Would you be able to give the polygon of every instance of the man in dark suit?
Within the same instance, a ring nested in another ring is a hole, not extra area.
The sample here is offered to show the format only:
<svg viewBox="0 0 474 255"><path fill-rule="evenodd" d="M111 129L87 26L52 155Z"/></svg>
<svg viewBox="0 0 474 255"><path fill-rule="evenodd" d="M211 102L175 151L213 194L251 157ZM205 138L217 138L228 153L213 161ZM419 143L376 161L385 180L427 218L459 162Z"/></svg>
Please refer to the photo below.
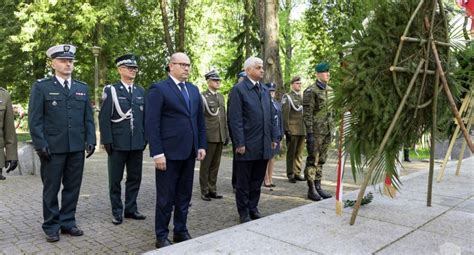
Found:
<svg viewBox="0 0 474 255"><path fill-rule="evenodd" d="M202 100L198 88L194 85L186 81L189 75L189 71L191 66L189 57L185 54L180 52L172 55L170 59L168 79L152 84L147 95L147 102L145 114L145 130L150 149L150 154L154 159L156 171L156 186L157 194L155 224L155 230L157 239L156 247L160 248L172 244L168 238L168 227L174 205L174 228L173 242L177 243L191 238L186 225L189 205L191 199L194 173L195 160L203 160L206 154L207 145Z"/></svg>
<svg viewBox="0 0 474 255"><path fill-rule="evenodd" d="M257 219L262 217L257 208L260 196L261 186L264 178L268 160L273 156L272 151L276 146L278 132L276 123L274 118L275 114L268 89L260 83L264 73L263 66L263 62L260 58L250 57L245 61L244 66L247 76L244 80L235 85L232 89L230 94L228 111L229 121L229 127L235 148L234 155L236 162L236 202L241 224L252 219Z"/></svg>
<svg viewBox="0 0 474 255"><path fill-rule="evenodd" d="M30 132L35 149L41 161L41 176L43 184L43 210L44 222L42 226L49 242L59 241L59 229L64 234L69 234L73 236L80 236L84 233L76 226L75 214L81 185L84 166L84 150L87 151L87 158L94 154L96 138L92 109L88 94L88 86L84 83L71 78L74 65L74 56L76 49L73 45L56 45L47 50L47 55L52 59L51 65L54 70L55 76L38 80L32 87L28 109L29 111L28 117ZM62 184L63 186L61 197L61 209L58 205L58 193Z"/></svg>
<svg viewBox="0 0 474 255"><path fill-rule="evenodd" d="M117 58L115 62L121 78L121 80L115 84L106 86L103 93L103 103L100 110L99 117L101 136L101 141L108 155L109 192L113 216L112 223L116 225L121 224L123 220L122 216L124 212L125 218L130 218L138 220L143 220L147 217L138 212L136 199L137 199L142 177L142 169L143 151L145 147L144 128L145 92L142 87L134 83L135 78L138 71L138 67L136 59L133 54L127 54ZM125 195L125 212L121 197L121 183L125 165L127 169L127 175Z"/></svg>

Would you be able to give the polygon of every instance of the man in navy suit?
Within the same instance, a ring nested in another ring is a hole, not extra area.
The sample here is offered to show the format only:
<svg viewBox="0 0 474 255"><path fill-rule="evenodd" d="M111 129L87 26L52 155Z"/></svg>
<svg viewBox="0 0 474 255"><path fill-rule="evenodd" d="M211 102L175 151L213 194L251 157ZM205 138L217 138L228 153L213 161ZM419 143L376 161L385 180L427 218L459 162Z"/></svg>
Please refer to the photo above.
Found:
<svg viewBox="0 0 474 255"><path fill-rule="evenodd" d="M187 81L191 64L189 58L186 54L178 52L171 56L169 66L169 75L168 79L152 84L147 95L147 101L145 113L145 130L150 149L150 154L154 159L156 171L156 187L157 193L155 221L155 229L157 240L155 247L159 248L171 245L171 241L168 238L168 227L174 205L174 227L173 242L177 243L191 238L186 225L189 204L191 199L194 173L195 160L203 160L206 154L207 145L201 95L197 87Z"/></svg>
<svg viewBox="0 0 474 255"><path fill-rule="evenodd" d="M260 58L250 57L245 61L244 66L247 76L244 80L236 84L230 92L228 112L229 122L229 129L232 134L235 151L234 149L236 184L236 202L241 224L253 219L257 219L262 217L257 208L260 196L261 187L265 174L268 160L273 156L272 149L276 148L278 132L274 117L275 113L272 104L270 94L267 88L260 83L264 73L263 66L263 62Z"/></svg>

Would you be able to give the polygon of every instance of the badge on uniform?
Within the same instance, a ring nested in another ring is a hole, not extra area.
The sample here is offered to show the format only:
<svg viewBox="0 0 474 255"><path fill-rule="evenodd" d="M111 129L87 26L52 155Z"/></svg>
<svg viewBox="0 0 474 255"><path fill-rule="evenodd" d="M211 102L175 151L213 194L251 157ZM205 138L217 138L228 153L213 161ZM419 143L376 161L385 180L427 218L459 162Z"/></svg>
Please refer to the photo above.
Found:
<svg viewBox="0 0 474 255"><path fill-rule="evenodd" d="M57 102L55 101L53 101L52 104L52 106L57 106Z"/></svg>

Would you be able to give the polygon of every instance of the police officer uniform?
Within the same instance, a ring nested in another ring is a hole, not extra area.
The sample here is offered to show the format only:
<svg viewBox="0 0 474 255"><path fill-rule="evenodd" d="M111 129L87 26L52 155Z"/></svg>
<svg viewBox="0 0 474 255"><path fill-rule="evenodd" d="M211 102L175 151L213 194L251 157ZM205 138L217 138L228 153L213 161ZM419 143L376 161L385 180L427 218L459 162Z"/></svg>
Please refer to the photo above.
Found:
<svg viewBox="0 0 474 255"><path fill-rule="evenodd" d="M316 83L307 88L304 92L303 99L303 117L307 134L307 148L308 154L305 169L305 175L308 185L308 198L315 201L331 197L332 196L328 193L321 189L322 168L327 159L327 153L331 140L332 121L330 111L328 106L328 102L332 89L328 85L318 79ZM329 65L325 63L320 63L315 68L317 73L329 72Z"/></svg>
<svg viewBox="0 0 474 255"><path fill-rule="evenodd" d="M223 197L217 194L216 187L217 177L224 144L227 144L229 140L229 135L227 126L227 122L224 99L223 95L215 91L208 89L202 93L203 104L206 129L206 136L208 144L208 148L206 156L200 165L200 178L201 198L206 201L210 201L213 198L219 199ZM221 79L214 69L205 75L206 80L211 80L220 81Z"/></svg>
<svg viewBox="0 0 474 255"><path fill-rule="evenodd" d="M275 115L274 116L277 131L277 146L273 149L273 154L274 156L278 154L279 154L281 147L280 142L283 136L284 132L282 120L282 105L279 101L275 100L272 96L271 100ZM274 83L267 83L264 85L268 88L269 92L275 92L276 90L276 84Z"/></svg>
<svg viewBox="0 0 474 255"><path fill-rule="evenodd" d="M44 222L42 226L47 236L47 241L52 242L59 240L58 230L76 237L84 234L76 225L75 213L81 185L84 166L84 150L87 150L87 157L91 156L95 149L95 128L87 84L70 78L64 79L57 75L59 71L55 71L55 76L38 80L34 83L31 91L28 112L28 122L33 143L41 161L41 174L43 185L43 210ZM48 49L47 56L51 58L54 63L62 63L73 60L76 49L73 45L57 45ZM63 184L60 209L58 203L58 192Z"/></svg>
<svg viewBox="0 0 474 255"><path fill-rule="evenodd" d="M137 84L126 84L123 80L116 83L105 87L103 93L103 102L99 114L99 118L101 137L101 142L104 146L108 154L109 193L110 197L113 218L112 223L121 225L123 213L126 218L141 219L147 218L138 212L137 205L137 198L141 182L142 174L143 151L146 145L144 134L145 89ZM138 68L137 62L135 56L130 54L116 58L116 67ZM127 170L127 176L125 192L125 208L121 198L121 184L125 166Z"/></svg>
<svg viewBox="0 0 474 255"><path fill-rule="evenodd" d="M286 135L287 152L286 159L286 170L287 176L290 182L294 183L297 181L303 181L305 180L301 175L304 146L306 132L303 120L303 100L301 94L292 90L282 97L282 107L284 131Z"/></svg>
<svg viewBox="0 0 474 255"><path fill-rule="evenodd" d="M5 178L2 174L2 170L5 166L7 173L14 170L18 166L17 143L17 139L15 130L14 119L14 115L10 95L5 89L0 87L0 150L0 180L4 180Z"/></svg>

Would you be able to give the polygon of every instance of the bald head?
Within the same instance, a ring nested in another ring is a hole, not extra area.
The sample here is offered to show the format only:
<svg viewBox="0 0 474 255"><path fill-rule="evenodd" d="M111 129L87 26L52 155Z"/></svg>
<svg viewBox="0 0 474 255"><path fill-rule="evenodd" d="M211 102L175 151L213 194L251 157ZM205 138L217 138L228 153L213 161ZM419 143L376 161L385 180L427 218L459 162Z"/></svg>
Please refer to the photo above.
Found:
<svg viewBox="0 0 474 255"><path fill-rule="evenodd" d="M170 71L170 75L182 82L186 81L189 75L190 66L191 66L190 60L188 56L184 53L180 52L177 52L172 55L170 59L169 67Z"/></svg>

